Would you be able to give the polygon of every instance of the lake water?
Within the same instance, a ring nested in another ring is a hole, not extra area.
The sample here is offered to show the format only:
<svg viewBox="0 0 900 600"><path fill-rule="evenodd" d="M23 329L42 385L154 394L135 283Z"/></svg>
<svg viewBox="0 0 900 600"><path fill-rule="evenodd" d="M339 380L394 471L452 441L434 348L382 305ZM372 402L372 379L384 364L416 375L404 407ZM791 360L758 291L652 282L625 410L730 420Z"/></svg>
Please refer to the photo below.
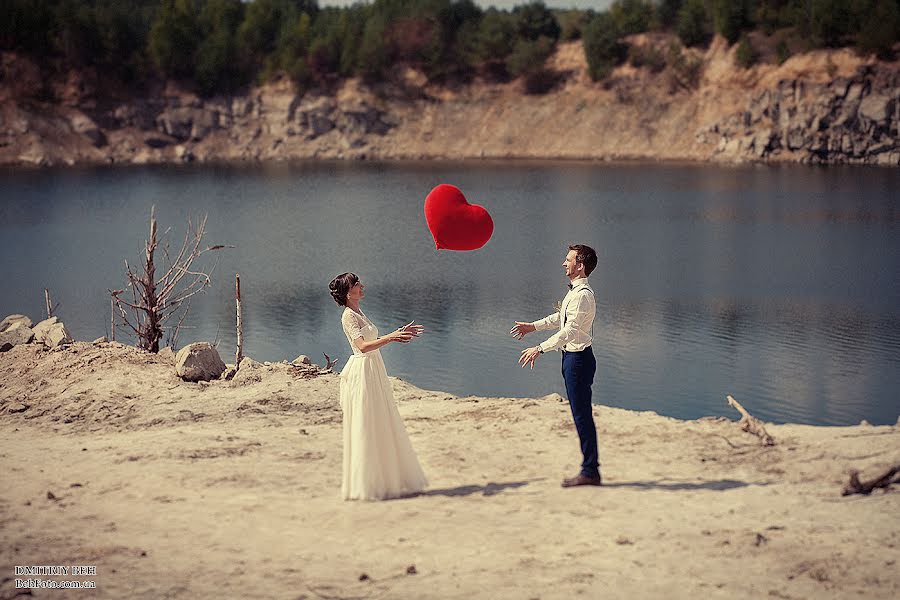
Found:
<svg viewBox="0 0 900 600"><path fill-rule="evenodd" d="M506 334L514 321L544 318L566 291L561 263L570 242L595 246L601 259L591 279L598 303L594 348L598 365L593 398L601 404L692 419L708 415L739 416L724 403L729 392L762 420L816 424L895 423L900 409L900 169L482 162L476 163L330 163L239 166L184 166L0 171L0 314L24 313L39 321L43 312L43 289L49 286L59 314L77 339L89 340L108 333L110 288L124 287L124 260L138 264L152 204L162 229L172 227L172 245L179 246L188 215L209 214L207 242L235 245L220 253L212 288L195 302L177 342L217 339L226 363L234 359L234 273L241 273L245 326L245 354L262 361L289 360L302 353L321 363L323 351L344 361L350 352L326 284L339 272L355 271L368 287L363 309L384 332L414 319L427 327L426 335L408 346L392 345L383 351L389 372L419 386L462 395L529 397L563 391L558 353L542 356L533 372L516 365L521 348L545 339L539 332L518 343ZM452 183L490 211L496 224L493 237L482 250L464 253L435 250L422 210L425 195L438 183Z"/></svg>

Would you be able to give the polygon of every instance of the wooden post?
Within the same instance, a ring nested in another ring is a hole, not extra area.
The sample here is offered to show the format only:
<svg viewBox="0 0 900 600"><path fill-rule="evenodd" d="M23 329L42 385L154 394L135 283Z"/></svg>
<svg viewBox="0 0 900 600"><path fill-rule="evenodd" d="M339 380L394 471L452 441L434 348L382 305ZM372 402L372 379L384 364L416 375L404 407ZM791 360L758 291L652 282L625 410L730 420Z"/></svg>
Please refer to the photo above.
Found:
<svg viewBox="0 0 900 600"><path fill-rule="evenodd" d="M115 314L114 310L115 304L115 299L111 296L110 302L111 306L111 334L110 341L115 341Z"/></svg>
<svg viewBox="0 0 900 600"><path fill-rule="evenodd" d="M50 297L48 288L45 288L45 301L47 316L48 319L52 317L52 305Z"/></svg>
<svg viewBox="0 0 900 600"><path fill-rule="evenodd" d="M243 334L242 321L241 298L240 278L239 274L236 274L236 318L237 340L235 363L235 368L238 369L243 356Z"/></svg>

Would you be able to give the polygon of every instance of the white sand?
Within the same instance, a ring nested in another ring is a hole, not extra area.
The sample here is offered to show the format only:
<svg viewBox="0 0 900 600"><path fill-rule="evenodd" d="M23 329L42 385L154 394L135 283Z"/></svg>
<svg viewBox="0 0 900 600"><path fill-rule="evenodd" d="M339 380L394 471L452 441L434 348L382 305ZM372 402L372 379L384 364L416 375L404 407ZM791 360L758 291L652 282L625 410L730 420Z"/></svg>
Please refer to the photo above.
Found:
<svg viewBox="0 0 900 600"><path fill-rule="evenodd" d="M16 596L14 565L97 565L96 590L32 590L33 597L54 598L629 598L895 598L900 596L900 486L868 496L840 496L851 469L860 469L865 480L900 462L900 429L895 426L824 427L767 425L777 444L768 448L727 420L680 421L652 414L596 406L604 487L561 489L559 481L576 473L581 454L567 404L557 395L536 399L460 398L394 381L399 407L432 487L425 495L393 501L353 503L340 500L341 424L336 373L307 379L283 364L240 373L235 382L182 383L163 359L125 346L79 344L53 353L28 344L0 355L0 599Z"/></svg>

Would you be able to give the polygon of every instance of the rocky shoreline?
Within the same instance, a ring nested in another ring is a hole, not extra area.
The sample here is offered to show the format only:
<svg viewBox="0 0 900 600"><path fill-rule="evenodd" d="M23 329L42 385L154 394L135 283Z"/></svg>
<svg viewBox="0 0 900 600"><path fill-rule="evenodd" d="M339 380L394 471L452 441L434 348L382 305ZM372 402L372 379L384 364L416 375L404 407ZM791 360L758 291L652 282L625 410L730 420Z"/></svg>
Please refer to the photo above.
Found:
<svg viewBox="0 0 900 600"><path fill-rule="evenodd" d="M128 164L326 159L623 159L900 165L900 65L858 56L849 49L818 51L792 57L782 65L760 64L746 70L734 67L734 48L718 37L705 52L688 50L704 66L696 87L676 85L669 67L661 72L622 64L604 83L590 81L580 42L561 44L548 66L558 82L546 95L525 94L520 80L495 84L478 80L460 88L436 87L411 68L397 71L394 83L375 87L350 79L334 90L297 94L288 80L275 81L234 96L203 98L168 81L140 98L106 90L97 73L70 73L65 81L44 82L40 68L21 57L5 52L0 63L4 85L0 95L0 165ZM637 35L630 43L665 47L667 39Z"/></svg>

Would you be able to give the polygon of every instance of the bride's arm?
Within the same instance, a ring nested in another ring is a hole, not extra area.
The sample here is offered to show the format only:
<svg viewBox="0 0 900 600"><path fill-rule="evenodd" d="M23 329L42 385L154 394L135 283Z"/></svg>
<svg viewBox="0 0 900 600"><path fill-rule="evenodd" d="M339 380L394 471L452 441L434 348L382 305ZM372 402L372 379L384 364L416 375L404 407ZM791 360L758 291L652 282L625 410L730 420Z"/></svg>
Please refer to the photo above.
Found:
<svg viewBox="0 0 900 600"><path fill-rule="evenodd" d="M342 325L347 336L355 347L364 353L376 350L392 342L407 343L413 338L421 334L425 329L421 326L411 322L390 333L367 342L362 335L362 328L365 324L358 315L348 309L342 315Z"/></svg>
<svg viewBox="0 0 900 600"><path fill-rule="evenodd" d="M367 341L362 337L355 339L353 343L363 353L369 352L380 348L392 342L407 343L416 335L411 332L406 331L402 328L383 336L381 336L371 341Z"/></svg>

